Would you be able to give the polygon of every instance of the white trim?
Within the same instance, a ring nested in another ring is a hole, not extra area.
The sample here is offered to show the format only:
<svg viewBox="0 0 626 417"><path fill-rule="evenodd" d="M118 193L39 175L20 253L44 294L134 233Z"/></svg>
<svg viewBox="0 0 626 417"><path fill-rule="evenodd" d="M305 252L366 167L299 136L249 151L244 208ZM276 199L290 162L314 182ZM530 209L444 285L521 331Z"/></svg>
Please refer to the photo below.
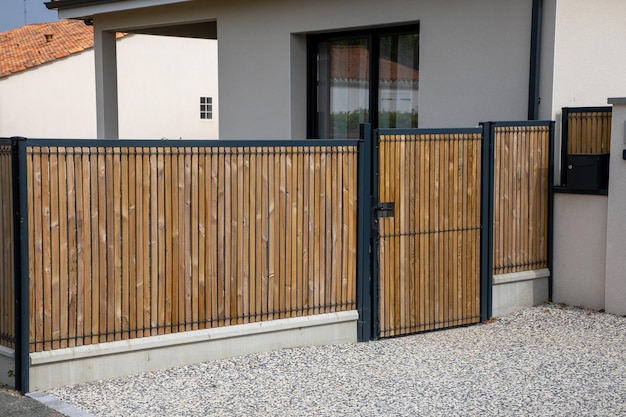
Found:
<svg viewBox="0 0 626 417"><path fill-rule="evenodd" d="M332 324L358 320L358 311L348 311L344 312L328 313L316 315L229 326L217 328L169 334L74 347L42 352L35 352L30 354L31 365L36 365L87 358L124 353L128 353L174 346L226 339L247 336Z"/></svg>
<svg viewBox="0 0 626 417"><path fill-rule="evenodd" d="M71 9L58 10L58 18L63 19L82 18L99 14L130 10L158 6L187 2L192 0L127 0L117 2L98 5L71 8Z"/></svg>
<svg viewBox="0 0 626 417"><path fill-rule="evenodd" d="M493 276L493 285L498 285L517 282L539 279L550 277L550 273L549 269L545 268L543 269L535 270L504 274L496 275Z"/></svg>

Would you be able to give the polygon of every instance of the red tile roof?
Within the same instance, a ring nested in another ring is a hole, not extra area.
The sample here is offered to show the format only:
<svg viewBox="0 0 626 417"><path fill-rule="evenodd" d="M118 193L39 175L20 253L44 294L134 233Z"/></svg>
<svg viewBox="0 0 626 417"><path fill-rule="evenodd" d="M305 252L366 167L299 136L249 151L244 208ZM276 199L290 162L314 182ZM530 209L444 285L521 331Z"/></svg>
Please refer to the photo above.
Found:
<svg viewBox="0 0 626 417"><path fill-rule="evenodd" d="M8 76L42 64L80 52L93 47L93 27L85 25L82 21L74 20L60 20L54 22L28 25L23 27L0 33L0 78Z"/></svg>

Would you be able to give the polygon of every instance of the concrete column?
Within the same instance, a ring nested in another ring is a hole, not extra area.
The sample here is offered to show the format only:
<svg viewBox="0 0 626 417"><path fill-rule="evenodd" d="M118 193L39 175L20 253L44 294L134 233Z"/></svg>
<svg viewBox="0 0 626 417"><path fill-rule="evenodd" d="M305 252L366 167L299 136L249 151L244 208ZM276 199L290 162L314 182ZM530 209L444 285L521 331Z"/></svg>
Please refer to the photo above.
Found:
<svg viewBox="0 0 626 417"><path fill-rule="evenodd" d="M116 43L116 32L103 31L94 26L94 35L95 67L96 93L97 133L98 139L119 139L118 116L117 72Z"/></svg>
<svg viewBox="0 0 626 417"><path fill-rule="evenodd" d="M626 134L625 130L626 116L626 97L620 98L609 98L608 103L613 105L611 139L611 145L607 226L606 271L605 294L605 303L607 312L620 315L626 315L626 162L623 158L623 151L626 147Z"/></svg>

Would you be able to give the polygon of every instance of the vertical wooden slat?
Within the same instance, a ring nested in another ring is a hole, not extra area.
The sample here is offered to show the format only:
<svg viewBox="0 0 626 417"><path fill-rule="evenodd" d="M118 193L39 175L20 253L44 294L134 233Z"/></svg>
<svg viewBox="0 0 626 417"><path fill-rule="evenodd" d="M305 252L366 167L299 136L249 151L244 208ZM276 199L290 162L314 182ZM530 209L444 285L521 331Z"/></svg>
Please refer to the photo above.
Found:
<svg viewBox="0 0 626 417"><path fill-rule="evenodd" d="M190 148L183 148L182 162L180 170L183 170L183 215L181 220L183 223L183 252L184 259L181 263L184 272L182 276L182 283L183 281L181 296L179 303L183 305L183 310L184 314L181 319L184 323L184 326L179 326L179 331L188 331L192 329L191 323L193 319L193 307L192 300L193 282L195 277L192 273L192 241L191 237L192 215L192 205L191 190L192 186L191 169L191 161L192 157Z"/></svg>
<svg viewBox="0 0 626 417"><path fill-rule="evenodd" d="M67 207L66 215L64 220L67 226L66 234L67 254L67 272L66 270L68 285L68 326L66 334L68 347L76 346L78 329L78 307L77 300L79 292L79 278L77 274L77 240L78 229L76 209L77 207L77 195L74 156L74 148L68 146L66 160L66 172L67 178L66 185Z"/></svg>

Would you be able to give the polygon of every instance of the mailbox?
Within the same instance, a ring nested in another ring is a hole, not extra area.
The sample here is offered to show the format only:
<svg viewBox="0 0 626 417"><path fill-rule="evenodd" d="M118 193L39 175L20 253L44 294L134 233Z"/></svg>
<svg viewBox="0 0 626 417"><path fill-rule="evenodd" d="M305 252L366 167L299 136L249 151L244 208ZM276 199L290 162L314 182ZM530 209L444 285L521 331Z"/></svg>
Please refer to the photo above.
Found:
<svg viewBox="0 0 626 417"><path fill-rule="evenodd" d="M608 185L609 165L609 154L598 154L586 153L584 154L567 154L567 161L566 188L574 190L596 191L607 189Z"/></svg>

